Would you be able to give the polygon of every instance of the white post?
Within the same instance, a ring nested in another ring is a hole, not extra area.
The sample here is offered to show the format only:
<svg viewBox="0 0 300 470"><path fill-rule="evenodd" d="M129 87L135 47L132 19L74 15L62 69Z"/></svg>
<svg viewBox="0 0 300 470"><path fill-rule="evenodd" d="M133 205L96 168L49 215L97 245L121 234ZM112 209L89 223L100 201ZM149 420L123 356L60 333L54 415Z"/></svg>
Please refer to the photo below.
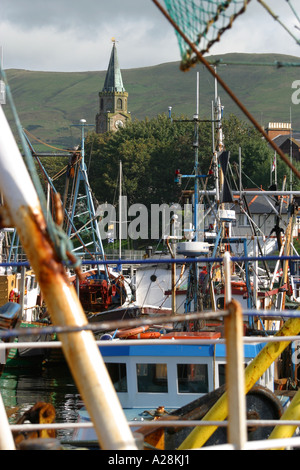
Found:
<svg viewBox="0 0 300 470"><path fill-rule="evenodd" d="M232 298L231 279L231 261L229 252L226 251L224 254L224 264L225 284L225 308L230 303Z"/></svg>
<svg viewBox="0 0 300 470"><path fill-rule="evenodd" d="M21 276L20 285L18 286L20 293L20 300L21 310L20 315L22 320L26 320L26 321L30 320L27 318L28 311L27 310L25 314L24 306L25 308L25 299L26 279L26 267L24 266L22 266L21 271ZM32 315L32 313L30 310L30 315Z"/></svg>
<svg viewBox="0 0 300 470"><path fill-rule="evenodd" d="M257 259L256 259L253 264L254 268L254 281L253 285L254 289L254 300L255 308L258 309L260 308L260 302L258 305L258 281L259 277L258 272L258 259ZM254 256L257 258L258 258L258 238L256 235L253 240L254 252Z"/></svg>

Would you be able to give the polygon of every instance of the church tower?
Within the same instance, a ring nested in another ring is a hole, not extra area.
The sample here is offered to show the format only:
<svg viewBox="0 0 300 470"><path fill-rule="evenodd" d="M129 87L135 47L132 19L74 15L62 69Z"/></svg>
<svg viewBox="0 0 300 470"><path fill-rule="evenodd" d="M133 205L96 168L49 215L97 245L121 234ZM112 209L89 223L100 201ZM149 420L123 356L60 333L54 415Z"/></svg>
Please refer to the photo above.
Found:
<svg viewBox="0 0 300 470"><path fill-rule="evenodd" d="M104 133L108 131L115 131L126 125L127 121L131 120L130 112L128 114L128 94L125 90L119 65L115 40L113 38L113 47L103 89L99 94L100 102L100 108L99 112L96 116L96 133Z"/></svg>

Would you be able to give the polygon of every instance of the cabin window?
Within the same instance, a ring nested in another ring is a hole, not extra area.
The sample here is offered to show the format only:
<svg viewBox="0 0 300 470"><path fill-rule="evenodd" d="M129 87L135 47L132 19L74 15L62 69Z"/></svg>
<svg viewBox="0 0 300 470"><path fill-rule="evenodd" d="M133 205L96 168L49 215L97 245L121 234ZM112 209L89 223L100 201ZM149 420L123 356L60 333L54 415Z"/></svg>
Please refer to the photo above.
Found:
<svg viewBox="0 0 300 470"><path fill-rule="evenodd" d="M208 393L209 390L208 385L208 368L207 364L177 364L178 385L178 389L179 393Z"/></svg>
<svg viewBox="0 0 300 470"><path fill-rule="evenodd" d="M226 379L225 372L226 374L225 368L226 364L219 364L218 367L219 383L219 387L226 384Z"/></svg>
<svg viewBox="0 0 300 470"><path fill-rule="evenodd" d="M167 364L141 364L136 364L138 392L164 393L168 393L167 374Z"/></svg>
<svg viewBox="0 0 300 470"><path fill-rule="evenodd" d="M127 386L127 381L126 364L124 363L106 363L107 369L108 371L114 386L116 392L126 392L128 391Z"/></svg>
<svg viewBox="0 0 300 470"><path fill-rule="evenodd" d="M221 386L226 384L226 365L225 363L223 364L218 364L218 368L219 384L218 386L221 387ZM244 365L245 369L247 367L247 363L245 363Z"/></svg>

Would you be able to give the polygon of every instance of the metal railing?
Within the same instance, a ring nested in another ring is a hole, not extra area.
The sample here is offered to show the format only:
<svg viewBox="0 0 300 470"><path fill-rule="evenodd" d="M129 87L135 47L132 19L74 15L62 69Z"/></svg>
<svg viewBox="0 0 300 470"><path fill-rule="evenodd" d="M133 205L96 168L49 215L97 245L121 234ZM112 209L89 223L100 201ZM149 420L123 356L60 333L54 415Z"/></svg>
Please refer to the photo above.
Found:
<svg viewBox="0 0 300 470"><path fill-rule="evenodd" d="M240 398L238 401L236 393L238 380L237 379L237 369L232 368L228 382L228 389L234 393L234 407L229 412L227 420L194 420L190 421L180 420L174 420L170 421L162 419L158 421L143 421L143 427L153 428L157 428L158 424L160 428L181 427L197 427L202 428L214 426L217 427L228 427L229 431L229 440L228 444L217 445L206 447L201 447L202 450L251 450L300 447L300 437L296 437L248 442L246 438L241 442L241 436L246 436L245 431L248 426L264 427L267 426L291 426L296 427L300 426L300 419L278 420L272 420L268 419L260 420L252 420L246 419L245 409L243 405L245 396L242 390L238 391ZM8 438L12 432L30 432L43 429L48 430L56 430L86 428L86 429L93 428L93 422L85 423L63 423L41 424L7 424L5 429L5 421L2 416L1 421L0 440L1 450L6 447ZM0 349L17 348L15 349L36 348L61 348L62 344L59 341L55 342L35 342L15 343L11 344L7 343L0 343ZM195 344L199 345L216 344L227 344L227 340L218 339L214 340L198 340L174 340L171 344ZM262 337L242 338L248 344L262 342L275 342L283 341L283 338L273 337L264 338ZM139 345L145 344L150 345L168 343L169 345L169 340L138 340ZM109 342L97 341L97 344L102 347L110 346ZM126 345L137 345L137 340L127 340ZM285 337L284 340L292 341L298 339L297 335L290 337ZM243 355L237 354L236 357L239 361L243 366ZM135 421L131 421L128 426L136 428L138 423ZM0 395L0 416L1 414L1 393ZM230 430L234 431L233 435L230 435ZM118 345L122 346L121 340ZM3 440L3 435L7 436Z"/></svg>

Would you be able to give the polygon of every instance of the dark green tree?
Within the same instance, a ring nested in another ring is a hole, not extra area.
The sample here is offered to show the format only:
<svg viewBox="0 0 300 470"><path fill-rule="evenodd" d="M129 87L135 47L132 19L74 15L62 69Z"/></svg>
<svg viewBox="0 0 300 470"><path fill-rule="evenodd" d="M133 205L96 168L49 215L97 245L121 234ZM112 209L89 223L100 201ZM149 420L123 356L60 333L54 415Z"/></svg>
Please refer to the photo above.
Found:
<svg viewBox="0 0 300 470"><path fill-rule="evenodd" d="M195 182L183 180L180 189L174 182L175 170L179 168L182 174L192 174L194 170L195 151L194 142L195 124L184 116L175 118L171 121L166 115L160 115L155 118L132 122L127 126L115 133L108 133L101 135L90 133L86 140L86 159L89 171L89 178L92 190L100 203L106 202L113 204L118 194L119 162L122 161L124 195L128 196L128 204L140 203L146 205L179 202L181 189L192 189ZM244 188L262 187L267 190L270 185L270 178L271 166L274 153L266 141L262 138L260 133L249 124L240 120L235 115L230 115L223 123L225 148L230 151L230 161L232 168L232 174L237 181L237 166L240 147L242 154L242 161L243 183ZM212 141L211 122L199 122L199 162L201 174L207 174L212 160ZM284 162L277 158L277 176L279 187L285 175L289 175L289 170Z"/></svg>

